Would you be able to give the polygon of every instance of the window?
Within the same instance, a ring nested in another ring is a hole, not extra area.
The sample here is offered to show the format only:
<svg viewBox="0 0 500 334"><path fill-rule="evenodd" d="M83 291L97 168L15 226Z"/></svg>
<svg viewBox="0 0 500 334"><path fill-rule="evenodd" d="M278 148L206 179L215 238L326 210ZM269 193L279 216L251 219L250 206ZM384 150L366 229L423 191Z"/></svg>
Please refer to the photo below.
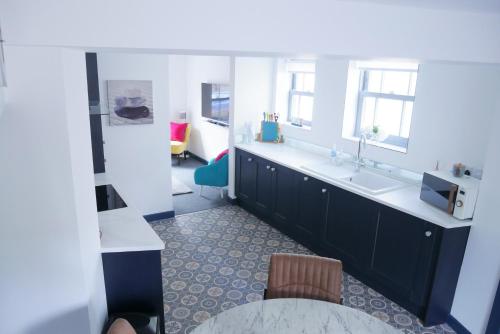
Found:
<svg viewBox="0 0 500 334"><path fill-rule="evenodd" d="M383 64L370 62L356 65L359 78L354 131L354 136L358 137L364 134L370 141L400 148L406 150L410 134L410 129L412 117L418 71L418 65L412 64Z"/></svg>
<svg viewBox="0 0 500 334"><path fill-rule="evenodd" d="M314 101L315 75L315 63L310 61L305 61L291 60L287 62L287 69L289 81L288 108L288 121L294 125L302 126L303 125L311 127Z"/></svg>

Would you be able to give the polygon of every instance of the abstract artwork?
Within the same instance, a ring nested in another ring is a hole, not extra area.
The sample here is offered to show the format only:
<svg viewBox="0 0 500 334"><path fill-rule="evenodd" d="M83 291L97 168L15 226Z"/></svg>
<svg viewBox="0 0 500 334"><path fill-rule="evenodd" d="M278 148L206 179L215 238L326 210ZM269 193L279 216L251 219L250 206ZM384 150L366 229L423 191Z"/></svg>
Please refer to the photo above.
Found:
<svg viewBox="0 0 500 334"><path fill-rule="evenodd" d="M146 124L153 124L153 107L152 84L152 80L107 80L108 106L110 113L110 125Z"/></svg>

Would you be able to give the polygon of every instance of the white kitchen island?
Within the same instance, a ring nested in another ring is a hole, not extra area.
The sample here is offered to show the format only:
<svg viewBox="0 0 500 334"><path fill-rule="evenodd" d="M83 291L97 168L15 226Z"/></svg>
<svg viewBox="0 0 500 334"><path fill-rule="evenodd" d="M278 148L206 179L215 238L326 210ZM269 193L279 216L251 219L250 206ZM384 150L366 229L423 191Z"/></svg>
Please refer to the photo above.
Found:
<svg viewBox="0 0 500 334"><path fill-rule="evenodd" d="M164 319L163 296L161 268L161 252L165 247L163 242L136 208L124 197L119 185L112 182L104 173L95 175L95 186L112 185L127 206L98 212L99 227L101 232L101 248L108 310L109 314L136 312L158 317L160 333L164 333Z"/></svg>

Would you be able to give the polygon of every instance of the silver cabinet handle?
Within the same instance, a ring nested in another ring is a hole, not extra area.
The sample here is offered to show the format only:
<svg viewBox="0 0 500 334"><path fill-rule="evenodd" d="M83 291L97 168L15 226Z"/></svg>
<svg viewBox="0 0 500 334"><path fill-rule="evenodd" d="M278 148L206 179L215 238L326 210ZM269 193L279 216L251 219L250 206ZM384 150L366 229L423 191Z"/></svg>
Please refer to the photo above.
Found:
<svg viewBox="0 0 500 334"><path fill-rule="evenodd" d="M247 160L248 162L252 162L252 158L250 156Z"/></svg>
<svg viewBox="0 0 500 334"><path fill-rule="evenodd" d="M430 237L432 234L432 232L430 231L426 231L425 234L426 237Z"/></svg>
<svg viewBox="0 0 500 334"><path fill-rule="evenodd" d="M305 180L303 181L308 181L309 178L306 176L305 175L303 179Z"/></svg>
<svg viewBox="0 0 500 334"><path fill-rule="evenodd" d="M268 165L267 164L266 169L270 169L270 166Z"/></svg>
<svg viewBox="0 0 500 334"><path fill-rule="evenodd" d="M327 191L327 189L323 188L322 191L322 193L326 193Z"/></svg>
<svg viewBox="0 0 500 334"><path fill-rule="evenodd" d="M272 169L271 167L271 171L274 172L275 170L274 166Z"/></svg>

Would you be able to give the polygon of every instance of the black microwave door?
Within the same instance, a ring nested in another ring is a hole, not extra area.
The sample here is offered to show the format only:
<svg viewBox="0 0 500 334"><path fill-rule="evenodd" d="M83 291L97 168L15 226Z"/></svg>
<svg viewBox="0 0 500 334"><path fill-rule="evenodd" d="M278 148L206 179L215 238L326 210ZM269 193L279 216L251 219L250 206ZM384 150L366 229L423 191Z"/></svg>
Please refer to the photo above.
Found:
<svg viewBox="0 0 500 334"><path fill-rule="evenodd" d="M423 201L427 202L449 213L449 214L453 214L458 188L459 187L455 184L447 181L435 176L431 175L427 173L424 173L420 197Z"/></svg>

